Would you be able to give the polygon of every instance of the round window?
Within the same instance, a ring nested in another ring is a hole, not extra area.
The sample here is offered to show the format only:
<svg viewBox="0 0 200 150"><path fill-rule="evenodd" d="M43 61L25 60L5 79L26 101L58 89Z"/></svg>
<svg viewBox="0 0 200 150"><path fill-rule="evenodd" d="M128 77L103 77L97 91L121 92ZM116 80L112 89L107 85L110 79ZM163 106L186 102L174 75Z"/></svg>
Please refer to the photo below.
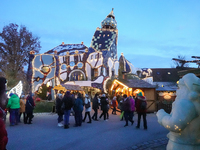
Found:
<svg viewBox="0 0 200 150"><path fill-rule="evenodd" d="M73 61L70 62L70 67L71 67L75 66L75 62Z"/></svg>
<svg viewBox="0 0 200 150"><path fill-rule="evenodd" d="M61 69L64 70L67 68L66 64L62 64Z"/></svg>
<svg viewBox="0 0 200 150"><path fill-rule="evenodd" d="M79 69L83 67L83 63L79 62L78 65L77 65Z"/></svg>

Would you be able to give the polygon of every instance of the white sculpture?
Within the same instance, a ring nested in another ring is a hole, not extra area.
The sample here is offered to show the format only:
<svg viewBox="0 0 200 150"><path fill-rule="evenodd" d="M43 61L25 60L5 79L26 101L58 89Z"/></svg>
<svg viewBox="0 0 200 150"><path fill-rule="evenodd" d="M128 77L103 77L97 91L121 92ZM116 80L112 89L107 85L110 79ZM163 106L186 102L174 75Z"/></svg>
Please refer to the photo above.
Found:
<svg viewBox="0 0 200 150"><path fill-rule="evenodd" d="M14 93L18 95L18 97L20 97L22 93L23 87L22 81L19 81L19 83L9 91L7 95L8 95L8 98L10 98L9 94L10 96L10 93L13 93L14 95Z"/></svg>
<svg viewBox="0 0 200 150"><path fill-rule="evenodd" d="M189 73L182 77L179 81L179 82L178 86L179 88L176 92L177 97L176 98L172 105L172 110L170 114L166 113L163 109L159 110L156 115L157 115L158 121L160 124L170 131L168 135L167 136L169 139L167 147L167 150L200 150L200 79L193 74Z"/></svg>

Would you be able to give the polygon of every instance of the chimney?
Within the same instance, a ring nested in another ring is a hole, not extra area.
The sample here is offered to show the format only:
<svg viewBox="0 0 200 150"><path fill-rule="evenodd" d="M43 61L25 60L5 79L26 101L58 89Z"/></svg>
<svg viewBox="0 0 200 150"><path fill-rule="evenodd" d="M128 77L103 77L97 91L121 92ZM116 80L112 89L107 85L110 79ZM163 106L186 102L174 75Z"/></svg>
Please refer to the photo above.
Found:
<svg viewBox="0 0 200 150"><path fill-rule="evenodd" d="M125 80L127 80L127 72L123 71L122 74L122 78Z"/></svg>

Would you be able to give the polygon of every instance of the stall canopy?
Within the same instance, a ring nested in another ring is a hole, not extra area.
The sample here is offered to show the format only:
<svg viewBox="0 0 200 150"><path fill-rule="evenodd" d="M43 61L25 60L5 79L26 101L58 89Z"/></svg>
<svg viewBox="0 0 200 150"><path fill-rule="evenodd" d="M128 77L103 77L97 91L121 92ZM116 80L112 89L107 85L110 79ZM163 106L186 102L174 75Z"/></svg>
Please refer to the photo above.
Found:
<svg viewBox="0 0 200 150"><path fill-rule="evenodd" d="M141 80L136 79L132 80L130 79L125 82L125 83L121 81L115 79L113 82L111 89L111 90L119 88L125 89L124 88L126 89L131 88L156 88L156 86L148 83L148 82Z"/></svg>
<svg viewBox="0 0 200 150"><path fill-rule="evenodd" d="M77 91L83 91L83 90L79 85L65 84L60 84L62 85L58 85L53 88L53 90L60 90L65 92L65 91L69 90L72 91L70 90Z"/></svg>

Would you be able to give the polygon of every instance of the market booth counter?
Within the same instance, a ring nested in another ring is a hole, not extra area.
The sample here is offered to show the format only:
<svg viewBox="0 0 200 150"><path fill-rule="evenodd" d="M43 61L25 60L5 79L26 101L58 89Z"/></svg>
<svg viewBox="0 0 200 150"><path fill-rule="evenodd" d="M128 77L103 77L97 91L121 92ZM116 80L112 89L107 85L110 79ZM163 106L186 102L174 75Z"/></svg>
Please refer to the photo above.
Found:
<svg viewBox="0 0 200 150"><path fill-rule="evenodd" d="M147 112L153 112L157 111L156 100L156 86L149 83L143 80L137 79L130 79L121 81L117 80L114 80L111 87L111 91L115 92L112 94L116 95L121 93L123 94L127 94L127 96L136 96L140 91L146 97L147 101Z"/></svg>
<svg viewBox="0 0 200 150"><path fill-rule="evenodd" d="M84 94L84 92L82 88L78 85L68 84L61 84L56 86L52 89L55 90L57 90L57 92L63 91L65 94L66 91L70 91L74 92L76 92L74 91L79 92Z"/></svg>

